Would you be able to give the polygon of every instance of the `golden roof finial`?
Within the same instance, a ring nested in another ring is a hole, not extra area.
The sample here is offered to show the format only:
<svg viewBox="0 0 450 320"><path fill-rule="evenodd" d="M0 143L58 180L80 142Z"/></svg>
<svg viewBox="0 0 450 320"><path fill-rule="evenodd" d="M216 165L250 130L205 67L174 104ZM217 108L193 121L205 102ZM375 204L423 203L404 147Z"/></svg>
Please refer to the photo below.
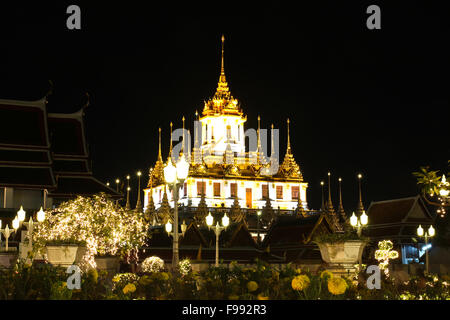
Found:
<svg viewBox="0 0 450 320"><path fill-rule="evenodd" d="M172 156L172 127L173 125L171 121L170 124L170 145L169 154L169 158L173 157Z"/></svg>
<svg viewBox="0 0 450 320"><path fill-rule="evenodd" d="M275 153L274 140L274 126L275 125L271 124L271 157L273 157Z"/></svg>
<svg viewBox="0 0 450 320"><path fill-rule="evenodd" d="M262 151L261 150L261 146L260 131L260 117L258 114L258 132L257 130L258 138L258 152Z"/></svg>
<svg viewBox="0 0 450 320"><path fill-rule="evenodd" d="M221 82L224 82L226 81L225 79L224 62L224 44L225 38L223 34L221 39L222 41L222 45L221 62ZM222 81L222 77L223 77L223 81Z"/></svg>
<svg viewBox="0 0 450 320"><path fill-rule="evenodd" d="M287 151L289 154L291 150L290 139L290 121L288 117L287 122Z"/></svg>
<svg viewBox="0 0 450 320"><path fill-rule="evenodd" d="M161 129L159 126L159 145L158 156L158 160L162 160L161 151Z"/></svg>
<svg viewBox="0 0 450 320"><path fill-rule="evenodd" d="M182 135L182 144L180 152L180 155L183 155L185 140L185 136L184 132L185 126L185 118L183 115L182 120L182 124L183 128Z"/></svg>

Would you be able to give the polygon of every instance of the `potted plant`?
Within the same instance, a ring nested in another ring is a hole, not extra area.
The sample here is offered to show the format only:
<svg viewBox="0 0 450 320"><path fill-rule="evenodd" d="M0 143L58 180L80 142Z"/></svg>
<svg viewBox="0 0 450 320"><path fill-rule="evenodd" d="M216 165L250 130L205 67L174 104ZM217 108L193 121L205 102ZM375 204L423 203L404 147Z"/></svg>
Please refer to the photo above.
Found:
<svg viewBox="0 0 450 320"><path fill-rule="evenodd" d="M117 206L114 201L103 193L90 197L81 197L65 202L48 214L48 218L40 224L34 237L39 245L53 240L66 239L72 239L85 244L80 246L79 253L75 253L74 261L83 269L96 268L116 272L121 257L125 257L130 261L130 257L137 256L138 249L143 245L147 235L147 225L142 213L129 210Z"/></svg>
<svg viewBox="0 0 450 320"><path fill-rule="evenodd" d="M67 267L73 264L76 259L79 246L83 244L84 242L73 239L64 239L56 240L57 239L46 242L45 248L46 247L47 260L53 265L58 266Z"/></svg>
<svg viewBox="0 0 450 320"><path fill-rule="evenodd" d="M354 265L361 261L363 251L368 242L367 238L360 236L355 232L347 232L343 233L322 234L316 237L314 241L319 247L323 261L324 261L332 268L337 268L352 269Z"/></svg>

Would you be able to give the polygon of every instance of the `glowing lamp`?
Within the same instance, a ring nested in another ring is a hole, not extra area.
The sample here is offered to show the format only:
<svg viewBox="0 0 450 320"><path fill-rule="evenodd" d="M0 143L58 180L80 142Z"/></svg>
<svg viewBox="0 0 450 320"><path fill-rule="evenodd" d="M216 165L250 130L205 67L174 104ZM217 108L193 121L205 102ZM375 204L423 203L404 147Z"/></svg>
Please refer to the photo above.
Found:
<svg viewBox="0 0 450 320"><path fill-rule="evenodd" d="M354 227L358 226L357 225L357 218L354 212L353 212L352 216L350 218L350 224Z"/></svg>
<svg viewBox="0 0 450 320"><path fill-rule="evenodd" d="M164 177L167 183L171 183L175 182L176 178L176 169L173 165L171 160L170 157L167 164L164 168Z"/></svg>
<svg viewBox="0 0 450 320"><path fill-rule="evenodd" d="M171 225L170 221L168 221L165 226L165 229L167 233L171 233L172 231L172 223Z"/></svg>
<svg viewBox="0 0 450 320"><path fill-rule="evenodd" d="M423 236L424 232L423 228L422 228L420 224L417 230L417 235L419 236Z"/></svg>
<svg viewBox="0 0 450 320"><path fill-rule="evenodd" d="M361 179L362 178L362 174L358 174L358 178Z"/></svg>
<svg viewBox="0 0 450 320"><path fill-rule="evenodd" d="M128 181L130 178L130 176L128 174L126 178Z"/></svg>
<svg viewBox="0 0 450 320"><path fill-rule="evenodd" d="M261 216L262 212L261 210L258 210L257 213L258 216Z"/></svg>
<svg viewBox="0 0 450 320"><path fill-rule="evenodd" d="M368 217L365 212L364 210L361 216L360 215L360 220L362 225L367 225L368 221Z"/></svg>
<svg viewBox="0 0 450 320"><path fill-rule="evenodd" d="M431 238L432 237L435 235L435 230L432 225L431 225L429 229L428 230L428 234Z"/></svg>
<svg viewBox="0 0 450 320"><path fill-rule="evenodd" d="M137 173L137 177L138 175L140 177L142 173L140 172L142 171L138 171Z"/></svg>
<svg viewBox="0 0 450 320"><path fill-rule="evenodd" d="M116 179L115 183L116 181L116 184L119 184L120 180L118 179Z"/></svg>
<svg viewBox="0 0 450 320"><path fill-rule="evenodd" d="M187 226L184 220L183 221L183 222L181 226L181 230L183 234L186 232L187 228Z"/></svg>
<svg viewBox="0 0 450 320"><path fill-rule="evenodd" d="M226 214L226 212L222 219L222 224L225 228L228 227L229 223L229 218Z"/></svg>
<svg viewBox="0 0 450 320"><path fill-rule="evenodd" d="M206 220L206 222L209 227L213 225L213 217L209 211L208 217L207 215Z"/></svg>
<svg viewBox="0 0 450 320"><path fill-rule="evenodd" d="M23 222L25 220L25 216L26 212L24 211L22 206L21 206L19 211L17 213L17 217L20 222Z"/></svg>
<svg viewBox="0 0 450 320"><path fill-rule="evenodd" d="M188 163L183 154L183 156L180 157L178 162L176 166L176 171L178 179L183 180L185 180L187 177L189 173L189 163Z"/></svg>
<svg viewBox="0 0 450 320"><path fill-rule="evenodd" d="M37 221L40 223L44 221L45 219L45 211L44 213L42 206L39 211L37 213Z"/></svg>
<svg viewBox="0 0 450 320"><path fill-rule="evenodd" d="M17 217L12 221L12 225L15 230L17 230L19 227L19 221Z"/></svg>

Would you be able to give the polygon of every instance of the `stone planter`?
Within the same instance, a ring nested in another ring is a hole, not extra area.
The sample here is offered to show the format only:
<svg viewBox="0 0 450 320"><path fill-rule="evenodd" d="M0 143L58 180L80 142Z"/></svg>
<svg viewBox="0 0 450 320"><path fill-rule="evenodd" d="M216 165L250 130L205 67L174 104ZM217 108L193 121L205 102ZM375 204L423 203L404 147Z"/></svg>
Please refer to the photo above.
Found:
<svg viewBox="0 0 450 320"><path fill-rule="evenodd" d="M100 270L107 271L109 275L110 274L113 274L118 273L120 265L120 261L119 257L115 256L95 256L95 261L97 265L97 269Z"/></svg>
<svg viewBox="0 0 450 320"><path fill-rule="evenodd" d="M367 241L355 240L348 240L348 241L337 243L316 243L319 247L323 261L325 261L330 267L335 268L353 269L355 264L358 264L361 259L362 255L364 249L367 244Z"/></svg>
<svg viewBox="0 0 450 320"><path fill-rule="evenodd" d="M18 252L16 251L0 251L0 268L6 268L8 269L14 267L15 264L18 258Z"/></svg>
<svg viewBox="0 0 450 320"><path fill-rule="evenodd" d="M47 259L52 265L56 266L67 267L74 264L77 254L78 249L78 245L74 244L65 244L55 245L49 244L46 245L47 253Z"/></svg>
<svg viewBox="0 0 450 320"><path fill-rule="evenodd" d="M82 260L87 251L87 248L84 246L79 246L78 249L75 260L75 264L79 264Z"/></svg>

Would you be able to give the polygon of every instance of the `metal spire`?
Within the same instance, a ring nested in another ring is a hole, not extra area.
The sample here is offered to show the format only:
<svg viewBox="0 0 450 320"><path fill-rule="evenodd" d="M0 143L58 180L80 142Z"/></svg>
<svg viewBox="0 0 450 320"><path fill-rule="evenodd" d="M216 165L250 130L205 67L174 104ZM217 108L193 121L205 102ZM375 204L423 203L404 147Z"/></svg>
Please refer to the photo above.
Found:
<svg viewBox="0 0 450 320"><path fill-rule="evenodd" d="M364 210L364 207L362 201L361 183L362 174L358 174L359 192L359 198L358 205L356 211L358 215L361 215Z"/></svg>
<svg viewBox="0 0 450 320"><path fill-rule="evenodd" d="M172 127L173 125L171 121L170 123L170 145L169 154L169 158L172 158Z"/></svg>
<svg viewBox="0 0 450 320"><path fill-rule="evenodd" d="M290 136L290 121L288 117L287 122L287 153L291 153Z"/></svg>
<svg viewBox="0 0 450 320"><path fill-rule="evenodd" d="M158 156L158 160L161 160L162 162L161 147L161 129L159 126L159 145Z"/></svg>

